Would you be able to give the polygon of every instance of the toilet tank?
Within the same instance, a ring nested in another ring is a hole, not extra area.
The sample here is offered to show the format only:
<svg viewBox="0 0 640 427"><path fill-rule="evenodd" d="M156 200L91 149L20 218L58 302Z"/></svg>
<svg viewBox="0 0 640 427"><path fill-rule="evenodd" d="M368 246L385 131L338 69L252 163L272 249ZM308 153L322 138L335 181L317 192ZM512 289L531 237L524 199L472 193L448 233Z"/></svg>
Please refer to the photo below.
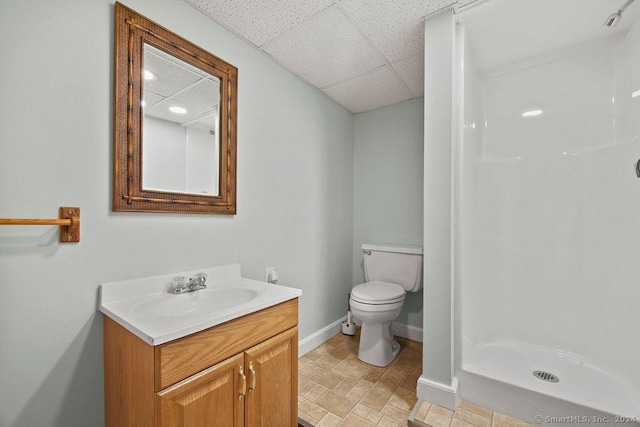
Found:
<svg viewBox="0 0 640 427"><path fill-rule="evenodd" d="M415 292L422 289L423 282L422 271L423 251L422 247L418 246L383 244L362 244L365 278L367 282L376 281L382 281L399 285L408 292Z"/></svg>

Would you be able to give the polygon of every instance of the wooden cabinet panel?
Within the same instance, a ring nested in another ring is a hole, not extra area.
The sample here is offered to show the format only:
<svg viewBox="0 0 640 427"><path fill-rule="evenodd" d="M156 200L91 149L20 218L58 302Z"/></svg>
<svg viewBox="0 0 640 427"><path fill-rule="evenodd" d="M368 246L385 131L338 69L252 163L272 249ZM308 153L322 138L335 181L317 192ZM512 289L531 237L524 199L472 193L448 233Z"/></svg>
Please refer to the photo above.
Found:
<svg viewBox="0 0 640 427"><path fill-rule="evenodd" d="M244 410L243 379L240 373L244 364L244 355L240 354L213 366L157 394L159 413L160 427L242 427L244 423Z"/></svg>
<svg viewBox="0 0 640 427"><path fill-rule="evenodd" d="M105 425L117 427L133 426L140 427L153 427L155 421L153 416L154 394L154 360L153 347L146 343L106 315L103 316L104 340Z"/></svg>
<svg viewBox="0 0 640 427"><path fill-rule="evenodd" d="M276 335L281 332L297 325L298 315L298 306L296 298L259 311L174 341L155 347L156 361L156 382L155 391L159 391L212 365L241 352L248 348Z"/></svg>
<svg viewBox="0 0 640 427"><path fill-rule="evenodd" d="M247 350L245 359L248 385L246 408L247 427L259 426L297 426L297 391L298 387L297 364L297 343L298 337L297 328L293 328L252 348Z"/></svg>

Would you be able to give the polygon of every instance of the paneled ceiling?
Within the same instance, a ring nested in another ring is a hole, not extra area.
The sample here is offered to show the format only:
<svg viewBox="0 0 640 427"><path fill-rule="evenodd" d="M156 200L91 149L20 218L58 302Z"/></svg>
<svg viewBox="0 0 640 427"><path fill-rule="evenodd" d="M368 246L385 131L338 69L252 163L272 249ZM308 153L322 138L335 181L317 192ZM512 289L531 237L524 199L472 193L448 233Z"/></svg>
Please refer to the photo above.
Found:
<svg viewBox="0 0 640 427"><path fill-rule="evenodd" d="M424 17L448 6L461 7L477 0L184 0L223 26L253 44L291 72L320 90L351 112L357 113L396 103L423 95L424 53Z"/></svg>
<svg viewBox="0 0 640 427"><path fill-rule="evenodd" d="M206 131L214 131L218 119L219 85L219 79L196 67L190 65L185 62L150 45L144 44L144 71L145 75L143 99L144 115Z"/></svg>
<svg viewBox="0 0 640 427"><path fill-rule="evenodd" d="M353 113L363 112L423 95L424 65L424 17L450 6L458 12L456 20L464 24L480 70L496 69L522 59L565 49L602 38L622 37L640 15L640 5L631 5L618 26L611 28L602 25L606 18L623 4L623 0L339 0L184 0L223 26L254 45L290 71L321 91Z"/></svg>

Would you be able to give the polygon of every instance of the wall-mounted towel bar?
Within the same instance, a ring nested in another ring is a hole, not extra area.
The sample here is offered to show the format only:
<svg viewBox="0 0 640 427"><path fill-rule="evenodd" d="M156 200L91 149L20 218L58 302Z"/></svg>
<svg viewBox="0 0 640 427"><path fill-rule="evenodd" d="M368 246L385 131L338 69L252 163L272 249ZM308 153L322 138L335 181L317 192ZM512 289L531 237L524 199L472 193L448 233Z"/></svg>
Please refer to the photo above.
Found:
<svg viewBox="0 0 640 427"><path fill-rule="evenodd" d="M80 242L80 208L76 207L60 207L59 212L59 218L55 219L31 219L9 218L0 218L0 225L55 225L60 226L60 242L63 243Z"/></svg>

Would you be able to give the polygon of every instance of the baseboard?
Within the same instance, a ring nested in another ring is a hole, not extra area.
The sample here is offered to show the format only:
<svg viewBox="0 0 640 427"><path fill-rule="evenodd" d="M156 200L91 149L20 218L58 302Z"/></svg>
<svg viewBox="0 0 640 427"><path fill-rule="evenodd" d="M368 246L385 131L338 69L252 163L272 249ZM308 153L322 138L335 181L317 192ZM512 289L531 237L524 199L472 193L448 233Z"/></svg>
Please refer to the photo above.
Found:
<svg viewBox="0 0 640 427"><path fill-rule="evenodd" d="M337 334L341 332L341 328L342 322L346 320L346 316L339 319L327 326L307 337L299 341L298 346L298 356L301 357L308 352L319 346Z"/></svg>
<svg viewBox="0 0 640 427"><path fill-rule="evenodd" d="M341 332L342 322L346 320L346 315L313 334L299 341L298 346L298 355L301 357L308 352L319 346L337 334ZM392 331L394 335L414 341L419 342L423 342L423 329L417 327L392 322ZM359 327L362 323L357 319L352 319Z"/></svg>
<svg viewBox="0 0 640 427"><path fill-rule="evenodd" d="M447 385L429 380L421 376L418 380L417 385L417 397L421 399L451 410L455 410L459 401L458 394L458 380L454 377L451 385Z"/></svg>
<svg viewBox="0 0 640 427"><path fill-rule="evenodd" d="M418 327L402 324L396 322L392 322L392 331L394 335L414 341L423 343L423 329ZM352 320L357 326L361 326L362 322L358 319L354 317Z"/></svg>
<svg viewBox="0 0 640 427"><path fill-rule="evenodd" d="M394 322L392 324L392 330L393 334L416 342L423 342L423 329L413 326L401 324Z"/></svg>

